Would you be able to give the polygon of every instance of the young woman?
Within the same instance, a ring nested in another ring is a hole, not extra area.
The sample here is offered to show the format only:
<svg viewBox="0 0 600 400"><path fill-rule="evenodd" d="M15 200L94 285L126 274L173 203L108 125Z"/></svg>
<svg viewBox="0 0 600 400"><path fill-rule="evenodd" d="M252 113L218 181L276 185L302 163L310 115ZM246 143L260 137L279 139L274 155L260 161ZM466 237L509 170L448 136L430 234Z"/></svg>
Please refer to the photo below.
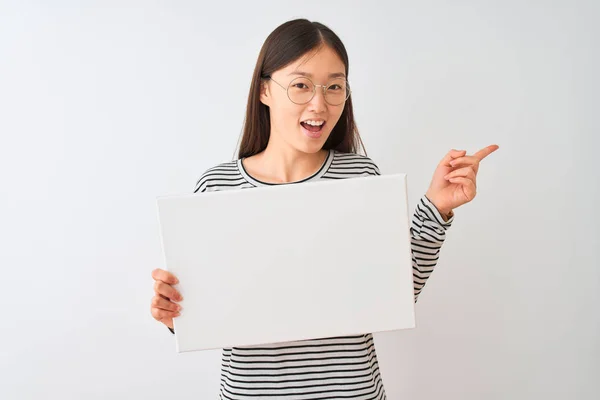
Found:
<svg viewBox="0 0 600 400"><path fill-rule="evenodd" d="M301 19L287 22L275 29L266 40L258 57L249 94L244 130L237 159L208 169L197 182L194 192L203 192L258 187L267 185L288 184L329 179L340 179L380 174L378 167L371 159L358 153L362 145L354 119L350 87L348 83L349 62L345 47L335 33L322 24ZM386 394L381 380L372 334L329 338L251 347L223 349L220 398L225 399L277 398L310 400L323 399L386 399ZM441 160L434 173L429 189L420 200L413 215L411 231L415 302L437 262L446 232L453 220L453 210L473 199L476 192L476 176L480 161L499 147L494 145L468 156L465 151L452 150ZM176 277L164 270L158 269L152 272L155 283L151 309L152 316L173 331L173 318L179 316L181 296L172 286L178 282Z"/></svg>

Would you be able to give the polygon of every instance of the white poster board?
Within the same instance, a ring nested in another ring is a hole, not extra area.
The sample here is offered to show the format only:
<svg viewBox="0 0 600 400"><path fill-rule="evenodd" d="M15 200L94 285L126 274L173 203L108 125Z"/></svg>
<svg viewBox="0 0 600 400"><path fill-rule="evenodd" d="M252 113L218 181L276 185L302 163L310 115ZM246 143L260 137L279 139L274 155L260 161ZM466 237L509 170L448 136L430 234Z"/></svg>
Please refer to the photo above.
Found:
<svg viewBox="0 0 600 400"><path fill-rule="evenodd" d="M406 174L396 174L243 189L174 196L164 196L157 199L161 237L166 266L181 282L176 286L183 296L181 316L174 320L177 352L245 346L413 328L415 323Z"/></svg>

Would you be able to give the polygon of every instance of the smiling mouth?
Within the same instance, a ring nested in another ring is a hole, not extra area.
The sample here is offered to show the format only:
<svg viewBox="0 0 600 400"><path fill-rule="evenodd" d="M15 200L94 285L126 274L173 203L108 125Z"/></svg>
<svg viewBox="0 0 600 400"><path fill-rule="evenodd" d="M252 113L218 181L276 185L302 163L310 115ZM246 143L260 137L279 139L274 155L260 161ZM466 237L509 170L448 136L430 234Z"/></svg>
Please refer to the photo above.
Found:
<svg viewBox="0 0 600 400"><path fill-rule="evenodd" d="M313 123L309 123L306 121L302 121L301 124L308 132L316 134L322 132L326 123L326 121L322 121L322 124L320 125Z"/></svg>

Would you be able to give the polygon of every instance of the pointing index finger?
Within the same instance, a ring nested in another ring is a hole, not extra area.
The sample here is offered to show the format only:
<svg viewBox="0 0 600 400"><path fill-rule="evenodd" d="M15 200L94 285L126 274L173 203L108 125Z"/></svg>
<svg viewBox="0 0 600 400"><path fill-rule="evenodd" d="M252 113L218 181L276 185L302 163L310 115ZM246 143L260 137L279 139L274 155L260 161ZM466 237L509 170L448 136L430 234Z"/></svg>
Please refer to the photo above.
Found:
<svg viewBox="0 0 600 400"><path fill-rule="evenodd" d="M489 155L498 149L500 147L497 145L490 145L479 151L472 156L480 160L482 160Z"/></svg>

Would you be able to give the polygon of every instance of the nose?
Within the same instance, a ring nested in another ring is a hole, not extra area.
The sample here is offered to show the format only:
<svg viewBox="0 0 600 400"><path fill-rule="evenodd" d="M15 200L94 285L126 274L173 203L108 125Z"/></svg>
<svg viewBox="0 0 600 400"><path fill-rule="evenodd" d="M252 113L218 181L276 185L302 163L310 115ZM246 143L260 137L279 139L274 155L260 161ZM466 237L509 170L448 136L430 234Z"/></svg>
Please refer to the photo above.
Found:
<svg viewBox="0 0 600 400"><path fill-rule="evenodd" d="M321 113L326 111L327 104L326 104L324 92L324 88L318 85L315 89L315 93L313 97L309 103L309 111L316 113L314 114Z"/></svg>

